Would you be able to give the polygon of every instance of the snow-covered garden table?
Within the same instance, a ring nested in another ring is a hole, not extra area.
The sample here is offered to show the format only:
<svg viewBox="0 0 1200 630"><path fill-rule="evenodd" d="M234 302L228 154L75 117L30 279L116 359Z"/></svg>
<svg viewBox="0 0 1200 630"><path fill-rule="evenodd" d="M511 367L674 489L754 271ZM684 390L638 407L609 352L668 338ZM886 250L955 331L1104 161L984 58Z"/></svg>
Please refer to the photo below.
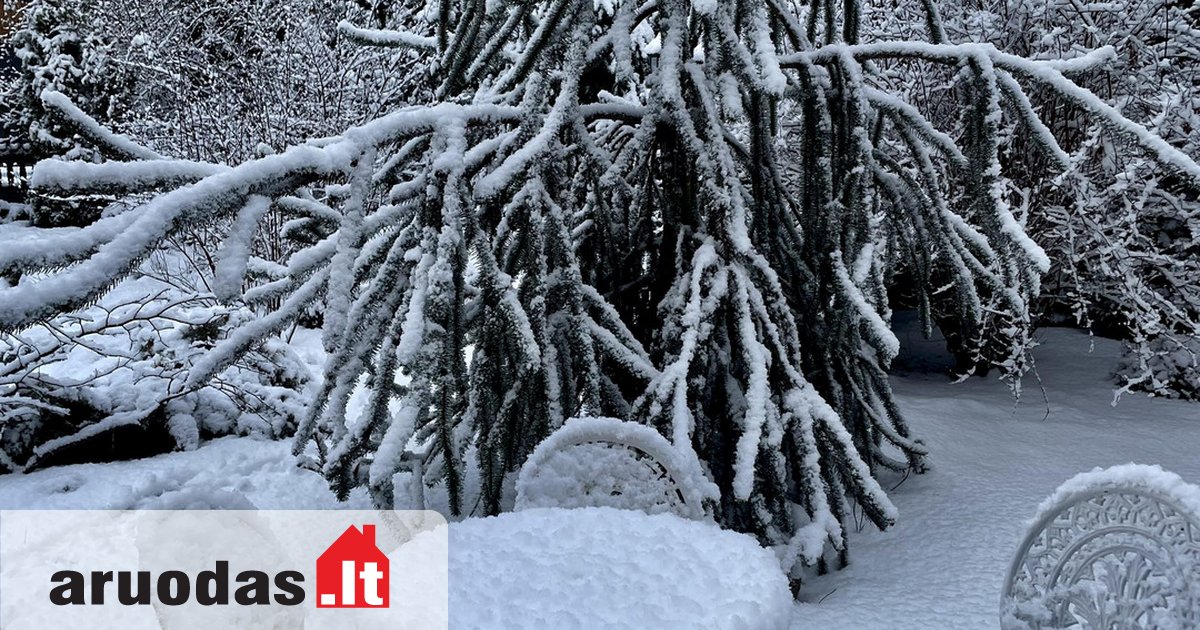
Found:
<svg viewBox="0 0 1200 630"><path fill-rule="evenodd" d="M467 520L449 525L450 630L564 630L647 629L763 630L788 628L793 600L775 555L759 546L753 538L718 528L715 524L665 514L649 515L636 511L607 508L531 509L489 518Z"/></svg>

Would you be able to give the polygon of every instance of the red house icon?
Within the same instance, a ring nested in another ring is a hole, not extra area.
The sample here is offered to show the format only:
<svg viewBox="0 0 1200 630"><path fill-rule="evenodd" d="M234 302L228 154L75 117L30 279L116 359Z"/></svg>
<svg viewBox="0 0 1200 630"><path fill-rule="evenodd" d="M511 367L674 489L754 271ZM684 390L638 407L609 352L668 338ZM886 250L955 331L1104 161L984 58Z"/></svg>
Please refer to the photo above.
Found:
<svg viewBox="0 0 1200 630"><path fill-rule="evenodd" d="M389 559L375 544L376 529L374 525L363 525L361 530L351 525L317 560L317 608L387 608L389 604Z"/></svg>

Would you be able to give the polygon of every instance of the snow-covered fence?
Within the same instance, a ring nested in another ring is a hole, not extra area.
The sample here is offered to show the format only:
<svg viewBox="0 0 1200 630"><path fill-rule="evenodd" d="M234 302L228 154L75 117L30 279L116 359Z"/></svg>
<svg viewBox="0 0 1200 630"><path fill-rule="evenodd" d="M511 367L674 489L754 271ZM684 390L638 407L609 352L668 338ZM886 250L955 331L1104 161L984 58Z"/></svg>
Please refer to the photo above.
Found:
<svg viewBox="0 0 1200 630"><path fill-rule="evenodd" d="M1001 608L1001 626L1007 630L1025 630L1059 628L1103 629L1114 628L1200 628L1200 488L1184 482L1181 478L1156 466L1130 464L1080 474L1062 485L1051 497L1044 501L1011 566L1005 582Z"/></svg>
<svg viewBox="0 0 1200 630"><path fill-rule="evenodd" d="M11 202L22 201L28 186L33 166L35 162L32 153L32 147L26 143L16 143L0 140L0 198Z"/></svg>
<svg viewBox="0 0 1200 630"><path fill-rule="evenodd" d="M0 187L5 188L26 188L32 167L31 163L19 161L13 161L0 157Z"/></svg>
<svg viewBox="0 0 1200 630"><path fill-rule="evenodd" d="M705 501L718 498L718 489L706 477L694 457L689 458L655 430L646 426L611 418L592 417L571 419L535 449L521 469L517 485L516 509L548 507L611 507L642 510L651 513L671 512L689 518L705 517Z"/></svg>

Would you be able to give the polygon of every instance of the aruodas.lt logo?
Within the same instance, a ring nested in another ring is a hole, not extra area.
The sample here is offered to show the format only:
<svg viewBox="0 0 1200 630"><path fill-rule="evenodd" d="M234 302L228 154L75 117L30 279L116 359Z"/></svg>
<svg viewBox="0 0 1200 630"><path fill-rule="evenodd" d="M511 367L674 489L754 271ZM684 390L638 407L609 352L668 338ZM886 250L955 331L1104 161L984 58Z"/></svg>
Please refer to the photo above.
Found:
<svg viewBox="0 0 1200 630"><path fill-rule="evenodd" d="M204 570L195 575L179 570L167 570L153 576L151 571L90 571L61 570L52 573L49 599L55 606L102 605L118 604L126 606L161 604L174 607L194 602L204 607L233 605L242 606L298 606L305 602L304 573L293 570L278 571L273 576L262 570L233 570L228 560L216 560L213 570ZM376 529L374 525L362 525L361 529L351 525L316 559L317 608L389 608L389 559L375 544Z"/></svg>
<svg viewBox="0 0 1200 630"><path fill-rule="evenodd" d="M351 525L317 560L317 608L387 608L389 604L389 559L375 545L376 530L374 525L363 525L361 530Z"/></svg>

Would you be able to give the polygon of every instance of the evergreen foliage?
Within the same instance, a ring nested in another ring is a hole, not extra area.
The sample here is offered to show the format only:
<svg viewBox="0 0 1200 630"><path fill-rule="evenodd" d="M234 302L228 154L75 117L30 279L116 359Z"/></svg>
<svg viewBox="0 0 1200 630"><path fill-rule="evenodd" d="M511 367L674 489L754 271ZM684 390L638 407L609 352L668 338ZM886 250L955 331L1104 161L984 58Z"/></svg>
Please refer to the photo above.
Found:
<svg viewBox="0 0 1200 630"><path fill-rule="evenodd" d="M340 32L361 42L416 51L426 89L410 93L411 104L338 135L230 167L154 157L101 164L43 162L37 169L37 185L78 192L112 180L151 199L75 232L41 234L37 246L0 252L0 269L61 268L0 291L0 326L15 330L94 300L172 234L201 225L232 226L217 256L222 299L263 308L266 314L235 329L194 364L184 388L196 388L317 303L324 311L325 378L297 429L295 452L323 472L340 497L365 484L380 507L393 506L396 475L406 457L418 452L425 484L444 485L452 514L505 510L513 475L540 441L574 415L604 415L641 422L660 430L690 461L699 461L721 493L713 510L719 522L783 547L785 566L823 564L831 548L845 561L845 527L856 510L881 528L898 517L875 476L925 470L926 449L907 429L884 372L900 346L889 328L889 292L902 277L926 314L956 321L968 355L1003 369L1016 383L1029 366L1032 310L1051 259L1029 236L1002 158L1006 121L1018 120L1053 157L1065 154L1029 103L1029 89L1052 91L1177 177L1200 183L1200 165L1066 77L1110 60L1110 49L1067 60L1029 60L984 44L951 44L933 13L927 19L930 41L862 42L859 2L798 4L785 0L535 0L514 3L446 0L426 13L401 1ZM952 70L961 116L944 130L888 86L889 64L915 64ZM269 206L285 214L284 233L301 238L282 265L253 255L249 246ZM346 418L350 396L364 384L371 392L362 416ZM110 147L129 139L101 135Z"/></svg>

